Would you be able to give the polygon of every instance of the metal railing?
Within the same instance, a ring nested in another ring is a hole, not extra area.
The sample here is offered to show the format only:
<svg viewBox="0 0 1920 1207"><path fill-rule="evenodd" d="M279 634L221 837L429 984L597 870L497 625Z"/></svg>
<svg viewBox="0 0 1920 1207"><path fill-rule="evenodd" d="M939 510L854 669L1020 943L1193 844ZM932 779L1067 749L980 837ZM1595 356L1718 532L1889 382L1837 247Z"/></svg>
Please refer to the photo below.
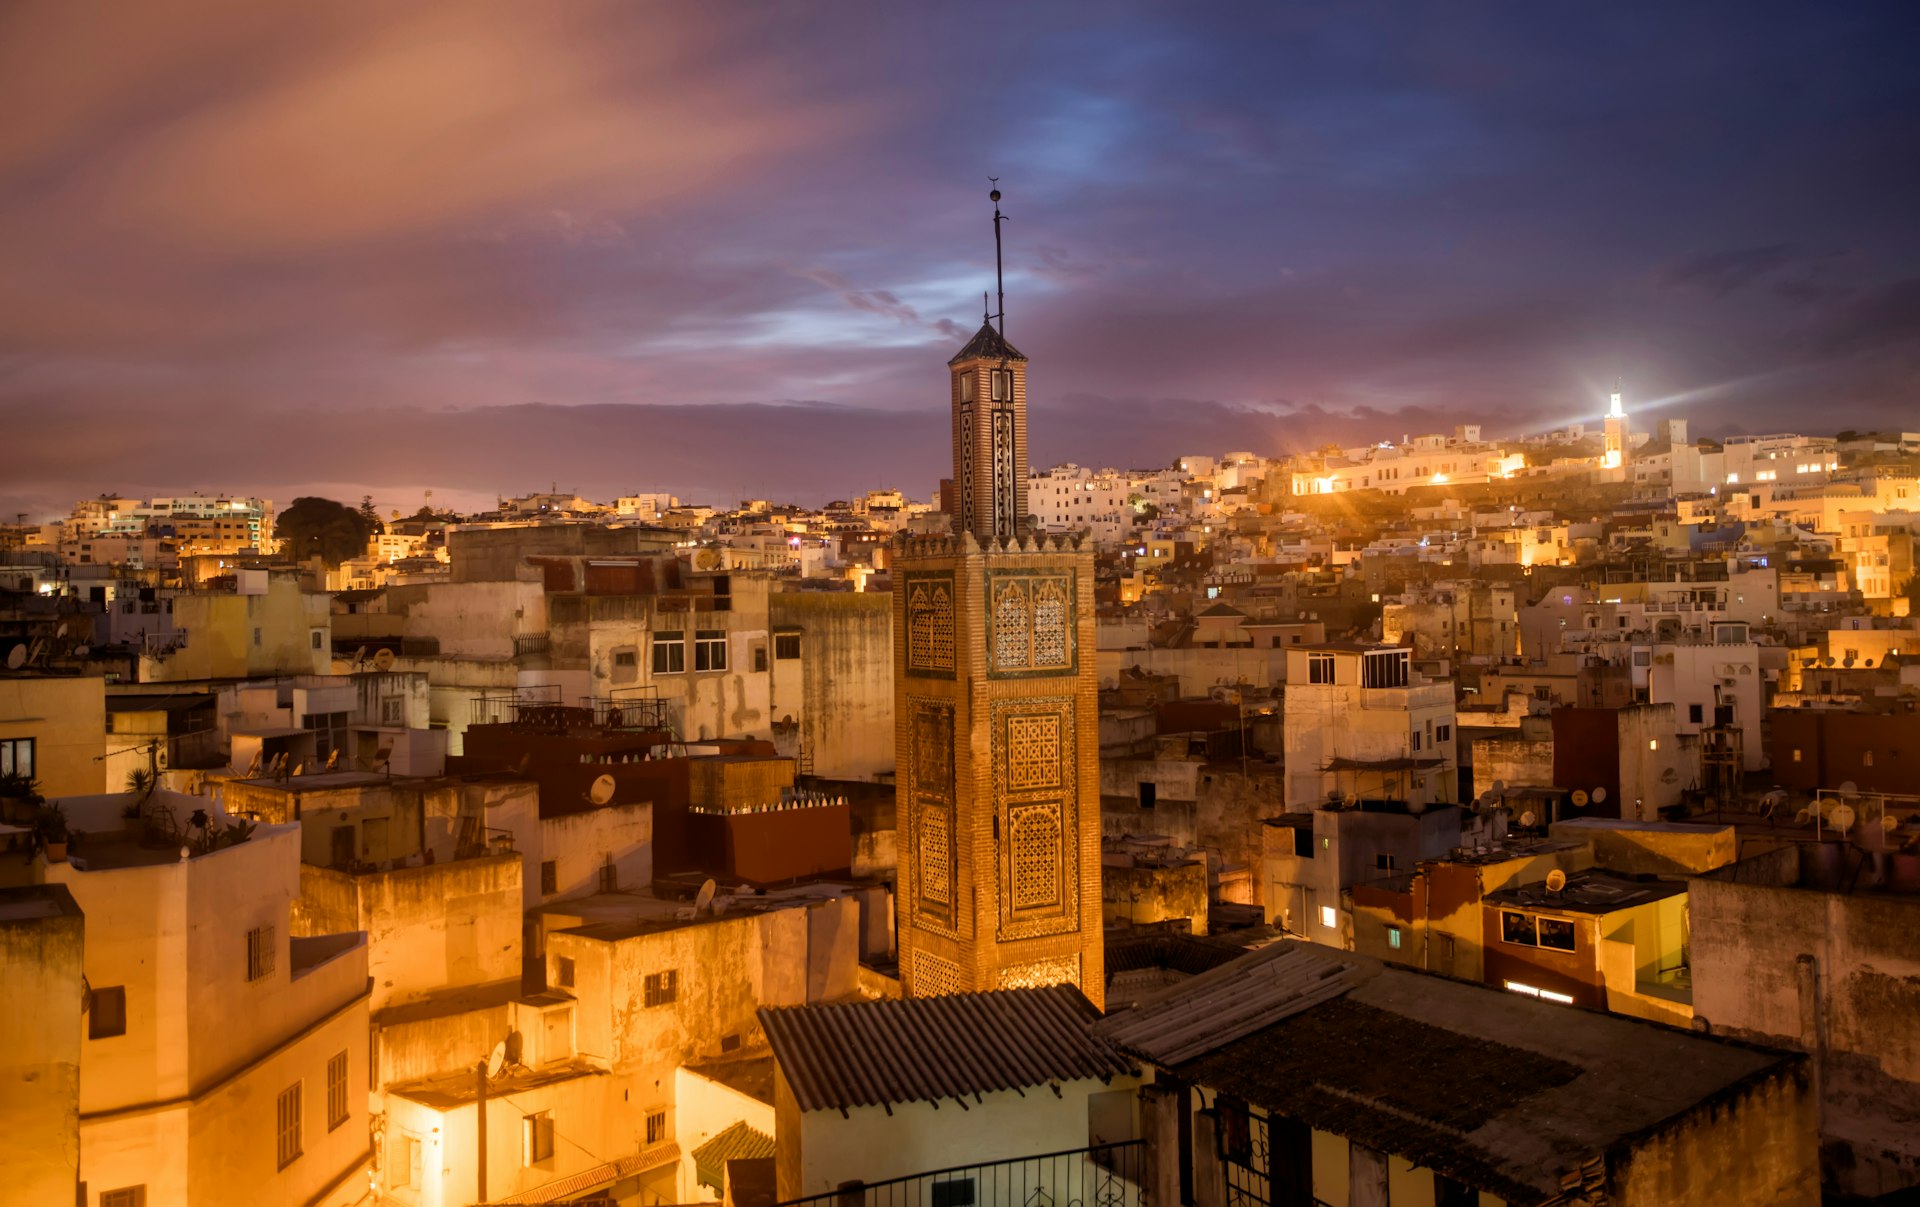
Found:
<svg viewBox="0 0 1920 1207"><path fill-rule="evenodd" d="M1220 1157L1223 1168L1227 1207L1331 1207L1307 1191L1288 1191L1284 1178L1277 1183L1271 1176L1272 1149L1269 1117L1245 1112L1223 1124L1220 1136Z"/></svg>
<svg viewBox="0 0 1920 1207"><path fill-rule="evenodd" d="M775 1207L1145 1207L1145 1142L1135 1140L1000 1161L948 1168L871 1183L848 1183L838 1190L778 1203Z"/></svg>

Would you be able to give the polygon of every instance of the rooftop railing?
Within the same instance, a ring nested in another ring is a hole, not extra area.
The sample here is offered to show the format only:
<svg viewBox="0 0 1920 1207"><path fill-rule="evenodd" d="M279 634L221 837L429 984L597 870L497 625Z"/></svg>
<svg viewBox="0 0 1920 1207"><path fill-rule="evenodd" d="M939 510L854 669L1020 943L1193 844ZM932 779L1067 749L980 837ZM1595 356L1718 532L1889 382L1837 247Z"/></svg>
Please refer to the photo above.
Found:
<svg viewBox="0 0 1920 1207"><path fill-rule="evenodd" d="M849 1183L834 1191L778 1203L775 1207L1145 1207L1145 1142L1137 1140L925 1172L873 1183Z"/></svg>

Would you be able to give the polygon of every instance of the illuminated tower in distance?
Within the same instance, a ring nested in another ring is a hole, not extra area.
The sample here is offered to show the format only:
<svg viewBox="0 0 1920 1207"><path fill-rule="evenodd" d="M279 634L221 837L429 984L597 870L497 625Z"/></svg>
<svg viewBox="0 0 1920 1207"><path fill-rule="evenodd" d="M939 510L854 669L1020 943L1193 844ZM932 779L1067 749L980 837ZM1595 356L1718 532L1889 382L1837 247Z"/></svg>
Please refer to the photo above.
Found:
<svg viewBox="0 0 1920 1207"><path fill-rule="evenodd" d="M1072 982L1098 1006L1104 1001L1093 554L1076 541L1034 533L1026 520L1026 359L1004 336L1004 292L999 309L949 362L954 478L952 535L898 538L893 576L900 974L909 997ZM999 249L1000 193L994 190L996 254Z"/></svg>
<svg viewBox="0 0 1920 1207"><path fill-rule="evenodd" d="M1624 468L1628 454L1628 421L1623 408L1623 396L1618 381L1610 399L1610 405L1604 427L1604 446L1603 467L1609 469Z"/></svg>

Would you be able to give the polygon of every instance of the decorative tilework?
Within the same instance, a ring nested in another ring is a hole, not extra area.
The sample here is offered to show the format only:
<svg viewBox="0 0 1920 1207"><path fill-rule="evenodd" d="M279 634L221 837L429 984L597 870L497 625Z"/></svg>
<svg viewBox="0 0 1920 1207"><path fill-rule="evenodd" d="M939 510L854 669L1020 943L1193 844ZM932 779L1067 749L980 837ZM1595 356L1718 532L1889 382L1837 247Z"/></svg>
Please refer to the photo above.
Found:
<svg viewBox="0 0 1920 1207"><path fill-rule="evenodd" d="M960 524L961 530L972 530L974 526L974 497L973 486L975 470L974 459L974 416L971 407L961 410L959 439L961 472L957 487L959 491Z"/></svg>
<svg viewBox="0 0 1920 1207"><path fill-rule="evenodd" d="M1075 669L1074 626L1074 577L1072 573L992 572L989 576L988 594L991 629L990 674L996 677L1058 674Z"/></svg>
<svg viewBox="0 0 1920 1207"><path fill-rule="evenodd" d="M1015 451L1014 415L1011 407L998 407L992 413L993 447L993 535L1002 537L1017 536L1019 518L1016 514Z"/></svg>
<svg viewBox="0 0 1920 1207"><path fill-rule="evenodd" d="M913 707L913 773L915 790L922 793L937 792L944 795L950 792L953 780L954 714L952 706L916 700Z"/></svg>
<svg viewBox="0 0 1920 1207"><path fill-rule="evenodd" d="M1061 898L1062 818L1058 802L1047 802L1010 807L1008 811L1011 855L1011 899L1014 910L1031 910L1057 905Z"/></svg>
<svg viewBox="0 0 1920 1207"><path fill-rule="evenodd" d="M1059 984L1079 984L1081 972L1079 956L1074 955L1036 961L1003 967L999 970L998 985L1003 989L1044 987Z"/></svg>
<svg viewBox="0 0 1920 1207"><path fill-rule="evenodd" d="M920 896L924 901L942 906L951 906L953 874L951 832L952 828L951 809L923 804L919 809L918 848L915 863L919 882Z"/></svg>
<svg viewBox="0 0 1920 1207"><path fill-rule="evenodd" d="M952 580L949 574L916 574L908 577L905 587L907 594L907 664L909 673L951 677L955 668L955 618Z"/></svg>
<svg viewBox="0 0 1920 1207"><path fill-rule="evenodd" d="M1007 720L1007 778L1009 790L1017 792L1058 787L1061 779L1060 718L1057 714L1036 716L1010 716Z"/></svg>
<svg viewBox="0 0 1920 1207"><path fill-rule="evenodd" d="M994 666L1000 670L1026 670L1031 668L1031 616L1026 583L1018 580L1002 582L996 589L994 599Z"/></svg>
<svg viewBox="0 0 1920 1207"><path fill-rule="evenodd" d="M911 975L910 992L913 997L926 997L955 994L965 991L960 967L951 961L933 955L923 950L913 950L908 970Z"/></svg>

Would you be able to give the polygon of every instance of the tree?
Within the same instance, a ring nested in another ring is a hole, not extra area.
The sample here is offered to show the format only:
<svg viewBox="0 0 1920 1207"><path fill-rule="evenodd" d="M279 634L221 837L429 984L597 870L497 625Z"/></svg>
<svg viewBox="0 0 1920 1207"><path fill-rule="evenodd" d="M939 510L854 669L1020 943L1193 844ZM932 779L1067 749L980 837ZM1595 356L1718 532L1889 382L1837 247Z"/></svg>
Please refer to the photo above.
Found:
<svg viewBox="0 0 1920 1207"><path fill-rule="evenodd" d="M316 497L299 497L275 520L282 551L302 561L318 556L329 568L336 568L345 560L364 555L374 530L371 522L359 512L333 500Z"/></svg>
<svg viewBox="0 0 1920 1207"><path fill-rule="evenodd" d="M376 535L384 532L385 528L379 517L377 509L374 505L370 495L366 495L361 502L358 514L368 523L370 535Z"/></svg>

